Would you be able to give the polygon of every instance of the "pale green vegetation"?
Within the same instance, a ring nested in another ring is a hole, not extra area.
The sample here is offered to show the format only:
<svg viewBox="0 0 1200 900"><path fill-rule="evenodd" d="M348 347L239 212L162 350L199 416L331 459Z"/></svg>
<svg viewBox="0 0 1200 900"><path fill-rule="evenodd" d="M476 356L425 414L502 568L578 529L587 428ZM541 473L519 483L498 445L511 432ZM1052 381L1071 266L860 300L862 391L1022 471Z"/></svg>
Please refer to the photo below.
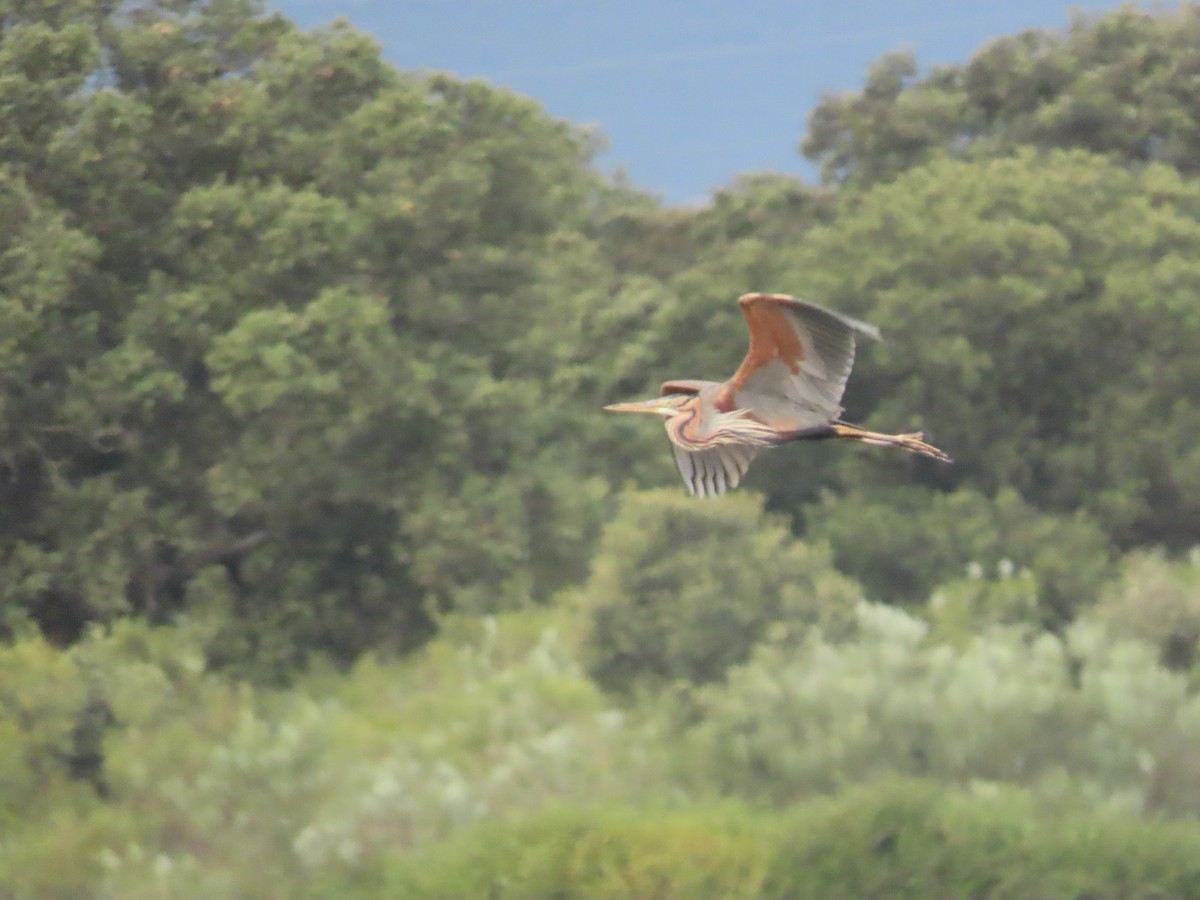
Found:
<svg viewBox="0 0 1200 900"><path fill-rule="evenodd" d="M824 101L803 144L827 175L819 187L768 174L734 183L702 210L674 210L595 171L587 134L490 85L400 73L345 24L307 33L243 0L161 0L116 10L94 0L0 3L0 896L22 900L204 898L1167 898L1200 896L1200 148L1195 64L1200 8L1082 18L1065 34L998 38L967 63L921 74L901 55L881 60L860 92ZM745 349L734 297L748 289L796 292L879 324L888 342L863 349L846 401L852 419L883 430L928 429L956 466L825 443L762 454L742 491L709 504L685 496L658 428L600 414L602 403L642 395L666 376L726 377Z"/></svg>

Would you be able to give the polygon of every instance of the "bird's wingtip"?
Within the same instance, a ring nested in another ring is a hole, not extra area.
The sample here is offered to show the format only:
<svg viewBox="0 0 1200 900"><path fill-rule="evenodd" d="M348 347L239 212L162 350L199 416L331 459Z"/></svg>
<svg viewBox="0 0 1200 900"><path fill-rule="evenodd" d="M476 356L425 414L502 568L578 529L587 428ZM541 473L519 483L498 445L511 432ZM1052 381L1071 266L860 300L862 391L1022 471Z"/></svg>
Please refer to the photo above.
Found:
<svg viewBox="0 0 1200 900"><path fill-rule="evenodd" d="M859 331L863 334L876 341L885 342L880 330L878 327L859 320L854 320Z"/></svg>

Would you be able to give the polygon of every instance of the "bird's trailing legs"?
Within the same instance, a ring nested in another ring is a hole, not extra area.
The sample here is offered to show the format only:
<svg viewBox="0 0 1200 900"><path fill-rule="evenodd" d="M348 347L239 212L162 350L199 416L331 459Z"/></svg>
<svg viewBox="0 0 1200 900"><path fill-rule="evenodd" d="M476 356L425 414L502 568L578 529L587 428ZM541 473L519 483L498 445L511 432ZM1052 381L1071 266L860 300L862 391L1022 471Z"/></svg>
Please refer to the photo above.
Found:
<svg viewBox="0 0 1200 900"><path fill-rule="evenodd" d="M874 446L897 448L947 462L953 461L946 453L924 441L925 435L921 432L893 435L868 431L858 426L842 422L836 422L831 425L835 438L857 441Z"/></svg>

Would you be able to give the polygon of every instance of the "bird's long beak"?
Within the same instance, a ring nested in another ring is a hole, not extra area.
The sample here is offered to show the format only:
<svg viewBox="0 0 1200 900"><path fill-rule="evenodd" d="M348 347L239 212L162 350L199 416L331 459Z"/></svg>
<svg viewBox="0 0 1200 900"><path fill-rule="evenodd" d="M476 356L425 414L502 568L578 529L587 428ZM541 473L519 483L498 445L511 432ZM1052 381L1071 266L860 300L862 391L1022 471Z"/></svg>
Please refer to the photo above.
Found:
<svg viewBox="0 0 1200 900"><path fill-rule="evenodd" d="M664 398L659 397L650 400L619 403L604 406L603 409L607 411L620 412L662 414L672 411L670 407L663 403Z"/></svg>

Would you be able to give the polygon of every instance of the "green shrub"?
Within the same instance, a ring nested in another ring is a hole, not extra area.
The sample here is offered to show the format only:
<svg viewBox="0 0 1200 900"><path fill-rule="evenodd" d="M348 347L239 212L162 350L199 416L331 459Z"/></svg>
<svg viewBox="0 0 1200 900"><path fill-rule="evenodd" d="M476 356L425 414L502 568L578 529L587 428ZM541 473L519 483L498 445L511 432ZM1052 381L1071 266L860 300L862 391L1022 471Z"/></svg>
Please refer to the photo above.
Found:
<svg viewBox="0 0 1200 900"><path fill-rule="evenodd" d="M1200 559L1190 562L1169 562L1160 552L1144 551L1132 554L1122 561L1119 579L1102 593L1094 616L1117 636L1134 637L1149 642L1157 648L1163 665L1187 671L1195 667L1200 636Z"/></svg>
<svg viewBox="0 0 1200 900"><path fill-rule="evenodd" d="M60 652L39 637L21 640L10 646L0 646L0 831L6 830L27 816L30 806L37 801L70 789L71 761L75 756L77 729L88 705L89 687L74 659Z"/></svg>
<svg viewBox="0 0 1200 900"><path fill-rule="evenodd" d="M628 799L650 789L670 790L665 724L637 712L614 710L578 665L578 614L560 608L481 619L452 618L443 623L444 634L415 655L397 664L365 658L333 690L337 710L323 725L332 735L327 755L318 763L327 780L291 846L305 872L368 865L398 849L434 842L478 820L507 817L554 803Z"/></svg>
<svg viewBox="0 0 1200 900"><path fill-rule="evenodd" d="M1028 785L1063 798L1088 799L1131 812L1154 811L1191 815L1200 805L1200 777L1188 763L1200 735L1200 697L1189 692L1186 679L1159 666L1151 649L1137 642L1111 642L1100 628L1080 622L1063 639L1046 633L1031 639L1023 630L997 630L960 647L928 639L926 624L891 606L861 604L856 638L834 644L813 633L799 648L762 647L751 662L733 671L726 685L706 687L690 700L696 725L688 732L685 760L698 784L719 784L730 792L779 802L894 773L961 783L979 779Z"/></svg>
<svg viewBox="0 0 1200 900"><path fill-rule="evenodd" d="M804 803L779 814L737 806L690 807L670 812L649 808L580 808L546 811L516 823L479 825L425 850L395 856L353 880L325 880L313 896L391 897L430 900L593 898L600 900L679 900L721 898L776 900L846 897L1002 900L1084 897L1106 900L1195 896L1200 889L1200 829L1193 823L1142 822L1099 813L1048 807L1023 792L982 786L959 792L929 781L882 781Z"/></svg>
<svg viewBox="0 0 1200 900"><path fill-rule="evenodd" d="M1000 491L993 499L965 488L947 494L906 487L827 496L807 513L807 536L830 543L838 568L860 581L871 599L899 603L923 601L942 583L964 575L973 564L987 576L1003 567L1029 570L1036 584L1037 607L1028 618L1034 624L1059 627L1073 617L1077 609L1090 603L1110 572L1109 547L1103 531L1083 513L1071 516L1044 513L1023 501L1014 491Z"/></svg>
<svg viewBox="0 0 1200 900"><path fill-rule="evenodd" d="M582 597L593 618L586 644L587 667L596 681L609 690L628 691L639 685L657 685L680 679L696 684L720 679L731 665L744 661L773 622L800 630L817 622L836 629L838 621L847 621L859 594L857 586L833 570L826 549L796 541L781 518L764 514L760 498L746 493L727 496L719 503L698 502L676 489L627 493L616 516L605 531Z"/></svg>
<svg viewBox="0 0 1200 900"><path fill-rule="evenodd" d="M199 637L193 628L153 628L142 621L127 620L91 632L68 650L59 650L34 637L0 648L0 836L0 895L21 898L73 898L92 895L123 855L141 853L148 868L170 857L142 850L138 842L172 833L177 819L144 807L133 815L124 747L135 746L141 751L161 744L161 731L148 743L143 737L178 722L182 711L201 712L174 735L179 739L161 769L151 764L152 752L138 758L132 767L144 779L161 783L186 777L188 760L208 751L199 722L212 713Z"/></svg>
<svg viewBox="0 0 1200 900"><path fill-rule="evenodd" d="M774 900L834 897L878 897L935 900L970 897L979 900L1033 900L1037 898L1089 898L1093 900L1121 900L1196 896L1200 888L1200 829L1193 823L1149 822L1035 803L1024 793L981 786L962 793L926 781L865 784L830 799L807 803L787 813L762 897Z"/></svg>
<svg viewBox="0 0 1200 900"><path fill-rule="evenodd" d="M1197 853L1195 823L1169 826L1137 821L1139 812L1191 815L1200 804L1200 778L1191 762L1200 733L1200 703L1182 676L1158 665L1153 648L1081 621L1062 638L1003 629L960 646L930 639L925 623L893 607L863 604L850 635L833 641L811 628L795 639L761 644L751 662L733 669L728 683L689 691L686 724L670 691L616 709L576 661L587 620L581 609L545 609L482 619L448 617L438 639L402 661L365 658L349 672L315 671L284 692L239 685L203 669L202 635L129 621L60 652L37 641L10 648L0 663L7 698L21 697L43 727L19 734L4 772L18 800L0 831L0 896L26 898L373 897L799 897L812 896L1053 897L1188 896ZM57 757L89 693L109 703L114 721L102 734L107 798L70 774ZM889 784L896 774L928 776L929 782ZM1084 811L1046 819L1042 808ZM758 812L740 804L770 801Z"/></svg>
<svg viewBox="0 0 1200 900"><path fill-rule="evenodd" d="M374 896L436 900L568 898L575 900L616 900L620 898L669 898L703 900L759 897L772 848L765 822L736 809L694 809L673 813L635 808L586 808L550 810L515 824L479 826L427 851L389 860Z"/></svg>
<svg viewBox="0 0 1200 900"><path fill-rule="evenodd" d="M351 878L394 854L437 841L483 819L505 820L552 803L623 802L650 792L678 794L666 757L671 751L665 720L636 710L614 710L577 662L581 614L570 609L543 609L491 618L445 618L443 636L401 661L364 657L350 672L314 671L288 690L257 688L204 669L203 636L186 627L153 628L129 619L64 651L35 640L0 650L0 699L26 713L3 718L5 741L0 750L4 827L0 829L0 897L160 898L293 896L324 878ZM101 736L107 798L100 798L90 783L71 778L65 759L90 692L106 701L113 719Z"/></svg>

